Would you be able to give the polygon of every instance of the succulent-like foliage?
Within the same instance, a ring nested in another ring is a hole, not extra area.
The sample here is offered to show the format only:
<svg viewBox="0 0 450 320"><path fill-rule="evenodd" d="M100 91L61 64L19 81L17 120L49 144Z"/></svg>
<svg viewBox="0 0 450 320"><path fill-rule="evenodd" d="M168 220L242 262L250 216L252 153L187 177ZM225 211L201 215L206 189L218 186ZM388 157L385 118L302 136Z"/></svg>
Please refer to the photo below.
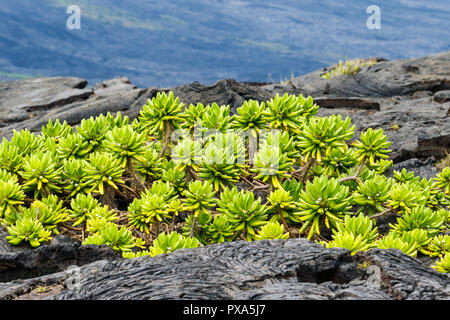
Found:
<svg viewBox="0 0 450 320"><path fill-rule="evenodd" d="M420 191L416 191L411 185L407 184L394 184L391 189L389 193L389 198L387 201L390 207L396 210L399 214L403 214L407 212L411 212L413 208L419 205L424 205L426 202L426 198Z"/></svg>
<svg viewBox="0 0 450 320"><path fill-rule="evenodd" d="M438 271L444 273L450 273L450 253L448 253L435 263L437 264L431 267Z"/></svg>
<svg viewBox="0 0 450 320"><path fill-rule="evenodd" d="M90 151L89 143L83 139L83 137L78 133L70 134L66 136L61 138L56 148L56 152L59 158L68 160L77 159L84 159Z"/></svg>
<svg viewBox="0 0 450 320"><path fill-rule="evenodd" d="M450 194L450 167L446 167L439 173L438 173L435 179L436 187L444 190L444 191L447 195Z"/></svg>
<svg viewBox="0 0 450 320"><path fill-rule="evenodd" d="M401 183L412 182L419 182L420 178L415 176L414 172L408 172L404 167L401 172L394 170L393 174L396 181Z"/></svg>
<svg viewBox="0 0 450 320"><path fill-rule="evenodd" d="M372 247L373 247L373 244L369 242L367 238L362 235L357 235L353 233L348 231L338 233L334 236L333 241L327 243L326 246L328 248L332 248L336 247L343 248L350 250L351 254L353 255L360 251L366 251Z"/></svg>
<svg viewBox="0 0 450 320"><path fill-rule="evenodd" d="M343 75L352 75L356 74L365 66L371 66L377 63L377 59L356 59L343 62L345 61L340 61L333 69L326 73L320 76L325 79L330 79L336 76Z"/></svg>
<svg viewBox="0 0 450 320"><path fill-rule="evenodd" d="M23 200L25 199L25 195L21 188L20 184L12 179L4 180L0 179L0 218L6 217L9 220L11 215L15 214L16 210L18 206L24 204Z"/></svg>
<svg viewBox="0 0 450 320"><path fill-rule="evenodd" d="M86 175L84 181L85 184L91 186L91 191L95 192L99 192L100 194L104 194L105 184L109 185L115 189L119 189L118 188L117 184L123 184L122 176L124 171L121 161L114 157L110 154L106 153L95 152L90 154L89 160L84 171Z"/></svg>
<svg viewBox="0 0 450 320"><path fill-rule="evenodd" d="M202 131L207 135L210 133L215 134L218 132L225 133L227 129L229 129L231 125L233 119L230 115L230 106L226 105L227 106L220 106L216 103L212 103L211 105L206 106L205 111L201 119Z"/></svg>
<svg viewBox="0 0 450 320"><path fill-rule="evenodd" d="M230 152L229 148L218 148L213 142L204 149L203 162L198 174L199 178L210 183L214 186L216 192L219 191L219 187L224 188L239 180L239 170L236 164L236 158L233 153L233 149Z"/></svg>
<svg viewBox="0 0 450 320"><path fill-rule="evenodd" d="M200 212L204 212L214 207L216 203L214 197L215 193L211 184L197 180L197 181L188 183L188 189L184 191L183 195L185 196L184 203L185 209L193 212L196 217Z"/></svg>
<svg viewBox="0 0 450 320"><path fill-rule="evenodd" d="M71 200L70 205L71 206L70 215L71 218L77 220L73 224L73 226L77 226L85 221L88 214L100 206L100 203L94 198L90 195L87 195L80 193L76 197L76 198Z"/></svg>
<svg viewBox="0 0 450 320"><path fill-rule="evenodd" d="M97 234L89 237L82 244L108 245L115 251L127 252L132 250L135 246L134 236L133 238L131 231L122 226L120 230L116 224L108 222L99 230Z"/></svg>
<svg viewBox="0 0 450 320"><path fill-rule="evenodd" d="M202 162L202 146L200 142L196 140L192 140L188 138L189 139L184 139L177 144L172 150L172 158L173 162L177 165L178 169L183 170L187 167L191 168L196 171L199 171L199 166Z"/></svg>
<svg viewBox="0 0 450 320"><path fill-rule="evenodd" d="M159 254L166 254L182 248L195 248L200 246L199 241L195 238L185 237L180 234L175 232L172 232L168 234L164 233L160 233L157 239L153 240L153 246L149 248L150 255L155 256Z"/></svg>
<svg viewBox="0 0 450 320"><path fill-rule="evenodd" d="M375 241L378 235L378 231L373 220L366 216L361 213L357 216L351 216L347 215L344 217L344 221L337 224L335 229L333 229L333 238L342 233L349 233L355 236L359 236L368 243L371 243Z"/></svg>
<svg viewBox="0 0 450 320"><path fill-rule="evenodd" d="M328 176L338 177L348 172L356 166L357 162L354 156L353 148L352 150L346 145L341 148L333 148L322 160L321 165L315 167L316 175L320 175L324 174Z"/></svg>
<svg viewBox="0 0 450 320"><path fill-rule="evenodd" d="M445 234L446 235L438 235L431 239L431 240L426 249L426 250L429 254L429 256L434 257L443 257L445 254L450 253L450 236Z"/></svg>
<svg viewBox="0 0 450 320"><path fill-rule="evenodd" d="M9 234L6 238L8 242L14 245L18 245L24 241L29 242L32 247L37 247L41 245L41 243L49 241L51 237L51 231L46 230L43 226L41 222L34 219L30 217L24 217L23 219L17 220L15 224L6 228Z"/></svg>
<svg viewBox="0 0 450 320"><path fill-rule="evenodd" d="M48 125L42 126L41 135L43 139L43 140L50 139L56 143L58 144L61 139L64 138L73 133L73 128L65 121L61 124L59 120L60 119L56 119L54 123L53 123L52 119L50 119L47 124Z"/></svg>
<svg viewBox="0 0 450 320"><path fill-rule="evenodd" d="M179 102L179 98L175 98L172 91L168 94L159 92L156 97L153 97L152 100L148 99L147 104L143 106L143 108L140 113L139 119L140 123L140 130L153 134L157 132L162 132L169 127L172 129L178 128L180 123L183 121L183 116L181 112L183 111L184 104Z"/></svg>
<svg viewBox="0 0 450 320"><path fill-rule="evenodd" d="M388 154L392 151L387 149L391 144L391 142L387 141L387 136L383 134L383 129L374 130L370 128L365 132L361 133L360 137L360 141L356 141L352 144L356 149L355 155L359 162L363 162L364 159L369 160L369 164L373 164L377 158L388 159Z"/></svg>
<svg viewBox="0 0 450 320"><path fill-rule="evenodd" d="M299 232L304 233L309 226L310 230L307 239L311 239L314 234L320 234L320 228L323 223L328 228L342 221L346 214L351 214L349 211L351 207L352 196L349 195L349 188L339 183L339 181L333 178L329 179L325 176L314 178L313 182L307 182L306 189L301 193L298 206L298 219L305 222Z"/></svg>
<svg viewBox="0 0 450 320"><path fill-rule="evenodd" d="M143 156L145 152L145 148L146 140L144 135L136 132L129 126L122 127L116 127L107 133L105 138L102 144L103 149L115 156L121 162L124 169L129 162L136 161L145 162L146 159Z"/></svg>
<svg viewBox="0 0 450 320"><path fill-rule="evenodd" d="M91 117L88 119L83 119L80 124L76 129L78 133L82 136L84 141L88 143L88 152L94 152L98 150L110 127L108 122L105 117L105 116L101 115L95 118Z"/></svg>
<svg viewBox="0 0 450 320"><path fill-rule="evenodd" d="M42 145L41 140L33 133L26 129L19 131L13 130L13 135L11 139L11 144L15 146L19 149L21 155L23 156L28 155L40 149Z"/></svg>
<svg viewBox="0 0 450 320"><path fill-rule="evenodd" d="M339 148L344 152L345 141L351 138L354 134L354 126L350 127L351 119L347 117L344 121L341 116L332 115L332 116L320 118L313 118L305 127L302 131L302 133L299 137L299 146L306 162L310 157L321 163L323 157L328 156L333 148Z"/></svg>
<svg viewBox="0 0 450 320"><path fill-rule="evenodd" d="M190 215L186 217L184 226L182 228L182 234L185 236L193 236L199 240L203 244L208 244L208 240L209 236L208 232L208 228L212 220L212 216L210 212L205 211L199 213L197 217Z"/></svg>
<svg viewBox="0 0 450 320"><path fill-rule="evenodd" d="M162 162L157 151L152 148L146 148L145 152L142 156L142 159L136 161L132 164L136 170L144 179L144 181L156 179L161 175L162 171Z"/></svg>
<svg viewBox="0 0 450 320"><path fill-rule="evenodd" d="M413 241L408 242L397 236L396 236L392 233L380 239L376 242L376 247L382 249L397 249L413 257L417 257L417 246L415 242Z"/></svg>
<svg viewBox="0 0 450 320"><path fill-rule="evenodd" d="M394 232L401 234L406 231L411 231L415 229L425 230L428 236L432 237L438 234L442 228L444 221L440 215L436 212L422 205L415 207L409 212L405 212L402 216L398 218L396 224L390 224L390 226Z"/></svg>
<svg viewBox="0 0 450 320"><path fill-rule="evenodd" d="M266 205L261 204L261 199L259 198L255 200L253 192L241 191L232 197L231 201L227 204L221 201L222 206L217 209L221 212L228 218L229 223L233 225L235 231L240 232L244 231L246 235L247 240L253 240L256 234L255 228L258 228L267 223L268 214Z"/></svg>
<svg viewBox="0 0 450 320"><path fill-rule="evenodd" d="M234 236L234 230L232 225L228 221L227 217L223 214L215 215L213 222L209 225L207 230L210 235L211 243L221 243L232 240Z"/></svg>
<svg viewBox="0 0 450 320"><path fill-rule="evenodd" d="M60 181L61 171L57 161L51 153L38 152L31 154L24 157L22 171L19 172L25 182L23 186L24 191L33 191L36 199L39 194L48 195L52 192L60 192L61 190L60 186L58 186L58 182Z"/></svg>
<svg viewBox="0 0 450 320"><path fill-rule="evenodd" d="M198 103L197 105L190 104L188 108L185 108L184 113L184 122L182 126L182 127L188 130L190 134L194 133L195 129L201 126L201 121L198 121L202 119L205 112L205 107L202 103Z"/></svg>
<svg viewBox="0 0 450 320"><path fill-rule="evenodd" d="M291 197L290 193L282 188L280 188L270 193L267 199L268 201L268 210L274 213L274 214L271 220L277 222L279 218L283 223L284 227L288 227L285 218L289 218L291 221L298 222L297 218L295 216L295 212L296 206L292 196Z"/></svg>
<svg viewBox="0 0 450 320"><path fill-rule="evenodd" d="M256 173L255 179L259 179L265 182L270 179L273 185L277 188L281 188L280 180L289 177L288 172L292 165L292 162L288 160L286 154L280 153L280 150L267 145L264 146L256 153L254 161L254 167L250 170Z"/></svg>
<svg viewBox="0 0 450 320"><path fill-rule="evenodd" d="M255 236L255 240L263 240L282 239L288 239L289 237L289 233L285 232L284 226L281 224L275 221L276 222L269 222L263 226L261 228Z"/></svg>
<svg viewBox="0 0 450 320"><path fill-rule="evenodd" d="M12 144L4 138L0 146L0 168L7 171L11 173L17 173L21 169L22 163L22 158L20 149L16 146Z"/></svg>
<svg viewBox="0 0 450 320"><path fill-rule="evenodd" d="M86 182L85 176L86 176L85 170L87 167L87 162L84 160L78 159L68 160L64 160L62 168L62 176L64 180L65 184L64 189L69 192L69 197L75 196L79 193L89 193L91 188Z"/></svg>
<svg viewBox="0 0 450 320"><path fill-rule="evenodd" d="M386 210L383 205L389 198L389 192L393 183L391 180L386 178L385 176L375 175L373 178L365 180L365 181L358 185L357 189L354 194L353 200L355 204L361 206L360 212L363 211L367 211L371 215L373 215L375 211L382 212Z"/></svg>
<svg viewBox="0 0 450 320"><path fill-rule="evenodd" d="M256 137L256 134L267 128L267 124L264 118L265 102L260 103L255 100L249 100L244 102L244 103L241 107L237 108L237 114L232 125L233 128L240 129L243 131L249 130L254 137Z"/></svg>
<svg viewBox="0 0 450 320"><path fill-rule="evenodd" d="M114 210L109 210L107 206L98 206L86 214L86 230L91 233L95 233L99 231L109 222L116 222L119 218Z"/></svg>
<svg viewBox="0 0 450 320"><path fill-rule="evenodd" d="M65 122L50 120L38 135L26 130L13 132L11 141L4 138L0 145L0 226L9 232L8 241L13 244L25 242L36 247L50 240L51 235L60 233L84 240L84 244L109 245L127 258L173 252L177 249L237 240L287 239L298 235L313 238L326 246L348 248L351 253L372 248L396 248L413 256L443 257L434 268L445 273L449 247L450 213L449 168L444 168L435 178L421 179L413 172L395 170L393 178L386 178L385 171L394 164L388 159L389 143L381 130L370 129L361 134L360 142L348 143L355 132L349 118L343 119L339 116L316 117L318 107L310 97L279 95L267 102L247 101L231 116L229 106L196 104L186 109L172 93L160 93L143 107L139 118L132 121L119 113L85 119L74 129ZM378 234L377 223L387 221L379 218L387 214L397 217Z"/></svg>
<svg viewBox="0 0 450 320"><path fill-rule="evenodd" d="M274 129L281 129L287 131L291 131L295 133L300 133L300 129L302 128L305 119L302 115L302 109L299 108L299 97L292 95L284 94L286 95L280 96L278 93L276 96L266 103L267 107L263 113L265 121Z"/></svg>

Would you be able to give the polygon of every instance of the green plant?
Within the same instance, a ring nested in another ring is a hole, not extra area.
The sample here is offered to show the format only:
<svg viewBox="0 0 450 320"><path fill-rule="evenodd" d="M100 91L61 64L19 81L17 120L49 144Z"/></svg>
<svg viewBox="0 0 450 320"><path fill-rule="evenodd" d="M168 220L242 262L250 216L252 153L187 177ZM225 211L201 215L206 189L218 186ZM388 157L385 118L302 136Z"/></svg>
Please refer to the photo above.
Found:
<svg viewBox="0 0 450 320"><path fill-rule="evenodd" d="M11 219L10 216L15 214L18 206L24 204L23 200L25 199L25 195L19 183L13 179L5 180L0 179L0 218L6 217L7 219Z"/></svg>
<svg viewBox="0 0 450 320"><path fill-rule="evenodd" d="M338 233L334 236L333 241L328 242L326 245L327 248L332 248L336 247L348 249L351 253L353 255L360 251L366 251L374 246L369 242L367 238L362 235L357 235L351 232L347 231L343 231Z"/></svg>
<svg viewBox="0 0 450 320"><path fill-rule="evenodd" d="M291 131L295 133L299 134L302 127L305 119L302 115L302 109L298 107L300 103L298 102L299 98L293 95L286 94L281 96L277 93L276 96L266 103L267 108L263 111L264 119L273 129L281 129L285 131Z"/></svg>
<svg viewBox="0 0 450 320"><path fill-rule="evenodd" d="M24 241L29 242L32 247L36 247L40 246L42 242L48 242L51 238L51 231L46 230L43 226L41 222L34 219L30 217L23 217L25 218L16 221L14 225L6 227L9 234L6 238L11 245L18 245Z"/></svg>
<svg viewBox="0 0 450 320"><path fill-rule="evenodd" d="M119 218L114 210L109 210L108 206L97 206L86 214L86 230L91 233L95 233L102 229L108 222L116 222Z"/></svg>
<svg viewBox="0 0 450 320"><path fill-rule="evenodd" d="M0 146L0 168L9 172L17 174L22 166L22 158L21 153L19 148L12 144L4 138Z"/></svg>
<svg viewBox="0 0 450 320"><path fill-rule="evenodd" d="M314 178L313 182L307 182L306 189L300 195L298 206L298 219L305 222L299 232L304 233L309 226L310 231L307 238L311 239L314 234L320 235L320 228L323 223L328 228L337 225L335 224L342 221L346 214L351 214L349 211L351 207L352 197L349 193L349 188L339 183L339 181L333 178L330 179L324 176Z"/></svg>
<svg viewBox="0 0 450 320"><path fill-rule="evenodd" d="M237 114L232 125L232 128L240 129L243 131L249 130L254 137L263 130L267 129L267 124L264 118L265 102L260 103L255 100L249 100L245 101L241 107L237 108Z"/></svg>
<svg viewBox="0 0 450 320"><path fill-rule="evenodd" d="M283 225L275 221L276 222L269 222L261 227L261 228L255 236L254 235L255 240L263 240L282 239L288 239L289 237L289 233L284 233L285 229Z"/></svg>
<svg viewBox="0 0 450 320"><path fill-rule="evenodd" d="M64 160L62 167L62 176L64 183L64 189L69 192L69 197L72 197L80 193L90 193L91 187L87 182L85 170L88 164L85 160L78 159L68 160Z"/></svg>
<svg viewBox="0 0 450 320"><path fill-rule="evenodd" d="M48 195L52 192L60 192L61 188L58 185L62 171L52 153L36 152L24 157L22 170L19 173L25 182L23 186L24 191L34 191L34 199L40 194L43 195Z"/></svg>
<svg viewBox="0 0 450 320"><path fill-rule="evenodd" d="M240 233L243 232L246 234L246 238L249 242L256 236L255 229L267 223L268 214L266 205L261 204L261 199L259 198L255 200L253 193L248 191L240 191L231 198L228 204L221 201L222 206L218 208L218 211L223 213L226 217L231 225L233 226L234 230Z"/></svg>
<svg viewBox="0 0 450 320"><path fill-rule="evenodd" d="M59 120L57 118L53 124L52 119L50 119L47 124L48 125L42 126L41 132L41 136L43 140L50 139L54 142L58 144L62 138L64 138L73 133L73 128L64 121L62 125Z"/></svg>
<svg viewBox="0 0 450 320"><path fill-rule="evenodd" d="M81 135L77 133L73 134L69 134L66 136L61 138L56 148L56 152L59 158L68 160L77 159L84 159L90 151L89 144L87 141L85 141Z"/></svg>
<svg viewBox="0 0 450 320"><path fill-rule="evenodd" d="M200 212L204 212L211 208L215 206L216 202L214 198L215 192L214 192L211 184L197 180L197 181L188 183L188 189L184 191L183 195L185 196L184 203L185 209L193 212L196 217Z"/></svg>
<svg viewBox="0 0 450 320"><path fill-rule="evenodd" d="M450 253L447 253L437 262L436 263L432 268L440 272L445 273L450 273Z"/></svg>
<svg viewBox="0 0 450 320"><path fill-rule="evenodd" d="M98 231L98 233L87 238L82 244L88 245L86 244L105 245L110 246L113 250L117 251L126 252L131 251L136 245L133 237L131 231L122 226L120 230L116 224L108 222Z"/></svg>
<svg viewBox="0 0 450 320"><path fill-rule="evenodd" d="M419 191L415 191L410 185L406 184L394 184L391 189L389 193L389 198L387 202L391 208L397 211L401 215L405 213L410 212L415 207L419 205L423 205L426 203L426 199L424 195Z"/></svg>
<svg viewBox="0 0 450 320"><path fill-rule="evenodd" d="M377 59L357 59L346 61L345 62L341 61L332 69L326 73L321 75L320 77L328 80L332 78L343 74L348 75L352 75L356 74L365 66L371 66L377 63Z"/></svg>
<svg viewBox="0 0 450 320"><path fill-rule="evenodd" d="M97 152L110 127L108 122L103 114L101 115L95 118L91 117L88 119L83 119L80 124L80 125L76 127L76 131L81 135L84 141L88 143L88 152Z"/></svg>
<svg viewBox="0 0 450 320"><path fill-rule="evenodd" d="M435 183L437 188L442 189L444 189L445 194L450 194L450 167L446 167L439 173L438 173L435 179Z"/></svg>
<svg viewBox="0 0 450 320"><path fill-rule="evenodd" d="M291 197L290 193L282 188L280 188L270 193L267 199L268 203L268 208L269 212L273 212L275 213L271 219L271 221L276 221L281 220L285 229L288 229L288 225L285 218L289 218L291 220L295 222L299 222L294 214L295 212L296 206L292 196Z"/></svg>
<svg viewBox="0 0 450 320"><path fill-rule="evenodd" d="M102 147L106 152L110 153L119 160L124 168L133 161L145 162L147 158L144 158L146 140L144 135L136 133L131 127L127 126L115 127L107 133L105 138L102 143Z"/></svg>
<svg viewBox="0 0 450 320"><path fill-rule="evenodd" d="M356 149L355 156L360 163L365 164L365 160L369 160L370 165L371 164L375 163L375 159L381 158L382 159L388 159L388 154L392 151L387 149L391 144L391 142L387 141L387 136L383 134L383 129L374 130L370 128L366 131L360 134L360 141L356 140L353 145Z"/></svg>
<svg viewBox="0 0 450 320"><path fill-rule="evenodd" d="M333 148L339 148L344 152L345 141L351 138L354 134L354 126L350 127L351 120L348 116L344 121L341 116L332 115L332 116L320 118L313 118L304 128L301 135L299 137L299 142L298 144L302 154L307 162L310 158L320 162L322 161L322 157L328 156Z"/></svg>
<svg viewBox="0 0 450 320"><path fill-rule="evenodd" d="M396 181L401 183L412 182L419 182L420 178L415 176L414 172L408 172L404 167L401 172L394 170L393 174Z"/></svg>
<svg viewBox="0 0 450 320"><path fill-rule="evenodd" d="M292 165L292 162L288 160L287 155L280 153L280 149L273 148L270 146L265 145L256 153L254 161L254 167L249 170L257 174L254 179L261 180L266 183L270 178L273 185L277 188L281 188L280 180L284 179L289 177L288 172Z"/></svg>
<svg viewBox="0 0 450 320"><path fill-rule="evenodd" d="M336 224L336 228L332 230L333 234L333 239L339 234L347 233L352 234L356 237L359 236L369 244L374 242L378 236L378 230L373 220L361 213L357 216L351 216L347 215L344 217L344 221Z"/></svg>
<svg viewBox="0 0 450 320"><path fill-rule="evenodd" d="M175 232L168 233L170 234L163 233L159 234L158 238L153 241L153 246L149 248L149 252L152 257L161 254L165 254L184 248L195 248L200 246L200 244L196 238L185 237L180 234Z"/></svg>
<svg viewBox="0 0 450 320"><path fill-rule="evenodd" d="M212 133L213 134L217 134L217 132L225 133L226 130L229 129L234 118L230 116L230 106L226 105L227 106L220 106L215 103L213 103L205 107L205 111L202 116L201 121L202 126L201 131L207 135Z"/></svg>
<svg viewBox="0 0 450 320"><path fill-rule="evenodd" d="M214 185L215 191L219 192L219 187L224 188L239 180L239 170L236 164L236 157L234 156L232 148L222 148L218 148L215 143L210 143L204 150L203 163L199 170L198 177Z"/></svg>
<svg viewBox="0 0 450 320"><path fill-rule="evenodd" d="M211 243L221 243L232 240L234 236L234 229L232 225L228 221L227 217L223 214L219 214L214 217L213 222L209 225L207 230L210 235Z"/></svg>
<svg viewBox="0 0 450 320"><path fill-rule="evenodd" d="M383 212L386 210L383 206L389 198L389 192L393 184L392 180L380 175L375 175L373 178L365 180L365 181L358 185L353 198L353 202L357 205L362 206L357 212L368 212L371 216L376 212Z"/></svg>
<svg viewBox="0 0 450 320"><path fill-rule="evenodd" d="M406 231L411 231L415 229L420 229L425 231L430 238L438 234L442 228L444 221L438 213L422 205L414 207L410 212L405 212L402 216L398 218L396 224L390 224L390 226L395 233L401 234Z"/></svg>
<svg viewBox="0 0 450 320"><path fill-rule="evenodd" d="M182 126L184 128L188 130L190 134L193 134L194 132L201 124L199 120L202 119L203 116L205 112L205 108L203 104L202 103L198 103L197 105L190 104L188 108L185 108L184 113L184 122Z"/></svg>
<svg viewBox="0 0 450 320"><path fill-rule="evenodd" d="M391 233L386 236L380 239L376 242L376 247L382 249L397 249L413 257L417 257L417 246L415 242L413 241L408 242L399 237Z"/></svg>
<svg viewBox="0 0 450 320"><path fill-rule="evenodd" d="M19 150L21 156L29 155L38 150L42 147L42 143L40 139L33 133L26 129L19 131L13 130L13 135L11 139L11 145L16 146Z"/></svg>
<svg viewBox="0 0 450 320"><path fill-rule="evenodd" d="M100 207L100 203L94 198L90 195L87 195L80 193L76 197L76 198L71 200L70 205L71 206L70 215L71 218L77 220L73 224L74 227L82 223L86 220L87 215L95 209Z"/></svg>
<svg viewBox="0 0 450 320"><path fill-rule="evenodd" d="M450 253L450 236L448 235L438 235L431 239L431 240L426 249L429 254L429 256L434 257L443 257L445 254Z"/></svg>
<svg viewBox="0 0 450 320"><path fill-rule="evenodd" d="M105 153L95 152L90 154L89 161L86 165L84 170L85 178L83 182L87 185L91 186L91 192L97 192L103 195L105 191L105 184L110 186L117 190L118 188L117 184L123 184L122 176L124 172L124 168L122 167L122 163L118 159L113 157L111 154Z"/></svg>

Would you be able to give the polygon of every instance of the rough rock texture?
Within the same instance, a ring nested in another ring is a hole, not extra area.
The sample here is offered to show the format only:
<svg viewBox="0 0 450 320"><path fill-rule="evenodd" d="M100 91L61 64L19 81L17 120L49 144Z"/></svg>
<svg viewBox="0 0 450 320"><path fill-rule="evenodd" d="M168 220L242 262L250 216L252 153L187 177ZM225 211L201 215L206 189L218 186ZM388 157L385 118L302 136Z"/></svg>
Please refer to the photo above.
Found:
<svg viewBox="0 0 450 320"><path fill-rule="evenodd" d="M22 294L31 291L31 287L66 282L59 293L44 297L48 299L226 299L335 299L339 300L358 299L450 299L450 276L438 273L414 259L396 250L374 250L351 257L348 250L336 248L330 249L304 239L279 240L247 242L241 241L190 249L179 250L167 255L124 260L99 261L79 268L76 274L79 286L74 286L73 276L63 272L58 274L25 281L29 284L28 290L24 290L24 281L0 284L0 291L5 293L2 298L17 298Z"/></svg>
<svg viewBox="0 0 450 320"><path fill-rule="evenodd" d="M23 246L15 247L7 243L4 231L0 235L0 283L20 279L27 279L62 271L72 265L76 265L80 266L97 260L106 259L113 259L120 258L120 255L113 251L111 248L103 246L94 246L90 245L82 246L80 242L65 236L56 236L49 245L42 246L36 249L32 249L28 246Z"/></svg>
<svg viewBox="0 0 450 320"><path fill-rule="evenodd" d="M391 158L395 163L414 158L442 157L450 148L450 103L448 94L450 87L450 51L427 57L403 60L385 61L380 58L378 63L370 67L364 67L357 75L343 75L327 80L319 77L334 66L295 78L285 83L240 83L231 79L219 81L212 85L203 85L197 82L172 88L162 88L152 87L145 89L136 88L127 78L117 78L103 82L87 90L85 80L74 78L42 78L4 83L0 84L0 137L11 137L13 129L19 130L26 128L37 133L51 119L65 120L72 125L76 125L84 118L108 112L114 113L119 111L133 119L139 116L139 111L145 103L159 92L173 91L186 105L199 103L208 104L215 102L230 105L232 114L247 98L265 102L278 93L311 95L320 106L319 116L338 114L351 117L356 127L355 139L367 128L383 128L392 143L392 151Z"/></svg>
<svg viewBox="0 0 450 320"><path fill-rule="evenodd" d="M59 237L50 245L31 250L26 246L12 247L5 239L5 234L0 232L0 299L26 298L83 299L194 299L449 299L449 277L435 272L426 265L397 251L389 250L374 250L351 257L344 249L327 249L304 240L245 242L230 243L190 250L181 250L169 255L131 260L123 260L109 248L85 246ZM212 85L203 85L197 82L173 88L137 88L126 78L114 78L88 88L86 80L75 78L46 78L0 83L0 137L11 138L13 130L28 129L36 133L51 119L65 120L72 125L77 125L82 119L108 112L115 113L119 111L133 119L137 117L142 106L159 92L173 91L187 106L192 103L230 105L232 114L247 98L265 102L278 93L311 95L320 106L319 116L334 114L350 116L356 127L355 139L368 128L382 128L391 142L391 158L395 164L388 173L406 168L423 177L430 178L436 175L434 162L450 151L450 51L423 58L391 61L380 60L376 65L364 68L356 75L343 75L326 80L319 77L334 66L292 79L286 83L240 83L231 79L219 81ZM379 268L382 282L375 282L373 276L377 269L358 269L358 263L368 261ZM66 269L72 265L81 266L76 275L81 281L81 290L69 285L74 272ZM38 286L49 286L54 288L42 296L32 294Z"/></svg>

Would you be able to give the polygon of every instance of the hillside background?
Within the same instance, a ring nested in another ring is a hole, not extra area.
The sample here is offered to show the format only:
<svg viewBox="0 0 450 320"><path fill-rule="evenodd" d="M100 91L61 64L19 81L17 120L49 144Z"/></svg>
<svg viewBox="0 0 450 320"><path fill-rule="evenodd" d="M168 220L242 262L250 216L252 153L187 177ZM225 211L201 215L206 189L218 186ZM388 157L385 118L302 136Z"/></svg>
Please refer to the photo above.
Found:
<svg viewBox="0 0 450 320"><path fill-rule="evenodd" d="M224 78L233 78L239 81L279 81L310 72L345 59L379 56L390 60L423 56L450 50L450 2L446 0L421 1L411 0L370 1L352 0L274 0L270 1L230 0L172 0L168 1L124 0L0 0L0 82L44 76L75 76L89 80L90 85L117 76L126 76L135 84L141 87L157 86L166 87L197 81L208 84ZM367 15L366 8L373 3L381 7L382 30L369 30L366 26ZM81 8L81 30L68 30L66 7L73 4Z"/></svg>

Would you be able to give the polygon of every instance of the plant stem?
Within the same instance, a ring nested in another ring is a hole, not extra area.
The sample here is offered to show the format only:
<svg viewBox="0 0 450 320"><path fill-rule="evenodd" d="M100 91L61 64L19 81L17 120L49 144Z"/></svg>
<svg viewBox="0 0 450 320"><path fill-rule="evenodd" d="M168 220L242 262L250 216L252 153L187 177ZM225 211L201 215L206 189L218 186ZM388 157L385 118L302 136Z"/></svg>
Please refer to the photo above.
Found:
<svg viewBox="0 0 450 320"><path fill-rule="evenodd" d="M301 181L304 186L306 179L306 178L310 169L315 162L315 160L314 158L310 158L306 164L304 168L304 170Z"/></svg>
<svg viewBox="0 0 450 320"><path fill-rule="evenodd" d="M382 216L393 211L393 209L386 209L386 210L382 212L371 216L370 219L377 218Z"/></svg>
<svg viewBox="0 0 450 320"><path fill-rule="evenodd" d="M362 183L360 179L356 176L348 176L350 177L345 177L339 180L339 184L340 183L347 181L356 181L360 184Z"/></svg>
<svg viewBox="0 0 450 320"><path fill-rule="evenodd" d="M194 214L194 216L191 227L190 232L190 237L193 238L194 236L194 231L196 223L197 218Z"/></svg>
<svg viewBox="0 0 450 320"><path fill-rule="evenodd" d="M161 159L164 155L168 147L172 131L172 126L170 122L169 121L165 121L164 127L163 142L163 146L160 153L160 157Z"/></svg>
<svg viewBox="0 0 450 320"><path fill-rule="evenodd" d="M361 164L358 169L355 175L357 177L358 177L364 168L365 166L366 161L366 157L364 157Z"/></svg>

